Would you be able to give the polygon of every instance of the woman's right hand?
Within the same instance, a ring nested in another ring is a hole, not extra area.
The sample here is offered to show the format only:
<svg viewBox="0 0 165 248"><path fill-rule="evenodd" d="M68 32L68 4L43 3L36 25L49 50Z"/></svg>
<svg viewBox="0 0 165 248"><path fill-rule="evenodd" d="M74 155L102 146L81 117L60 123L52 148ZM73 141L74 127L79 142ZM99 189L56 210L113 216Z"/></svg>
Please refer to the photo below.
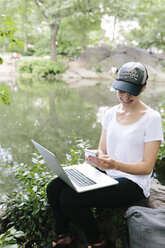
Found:
<svg viewBox="0 0 165 248"><path fill-rule="evenodd" d="M93 157L97 159L98 158L102 155L104 155L104 153L100 150L91 150L92 152L97 153L98 157ZM85 154L85 159L89 164L93 164L93 162L91 162L91 158L93 158L86 153Z"/></svg>

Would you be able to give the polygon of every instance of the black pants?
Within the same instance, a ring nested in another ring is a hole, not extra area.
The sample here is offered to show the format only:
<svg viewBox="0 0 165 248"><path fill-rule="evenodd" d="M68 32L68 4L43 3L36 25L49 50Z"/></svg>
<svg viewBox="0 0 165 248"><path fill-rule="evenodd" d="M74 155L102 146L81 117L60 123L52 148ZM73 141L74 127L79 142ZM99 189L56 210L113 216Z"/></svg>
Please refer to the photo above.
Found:
<svg viewBox="0 0 165 248"><path fill-rule="evenodd" d="M139 200L144 198L143 190L136 184L130 180L123 178L118 178L119 184L112 186L86 192L82 193L78 193L71 188L66 184L59 178L57 178L50 182L47 188L47 194L48 200L51 206L54 213L55 219L55 230L56 234L68 234L69 225L70 221L75 222L81 229L85 234L88 242L91 243L97 242L101 235L96 223L95 217L93 215L91 209L92 207L109 208L113 208L126 206Z"/></svg>

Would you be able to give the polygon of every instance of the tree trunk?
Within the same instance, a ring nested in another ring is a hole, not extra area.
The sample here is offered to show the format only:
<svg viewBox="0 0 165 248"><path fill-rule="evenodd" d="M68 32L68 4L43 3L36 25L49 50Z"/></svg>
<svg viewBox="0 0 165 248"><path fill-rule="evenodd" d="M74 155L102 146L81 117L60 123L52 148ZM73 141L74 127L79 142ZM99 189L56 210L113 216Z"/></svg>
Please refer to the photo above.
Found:
<svg viewBox="0 0 165 248"><path fill-rule="evenodd" d="M24 36L24 52L27 52L27 38L25 33Z"/></svg>
<svg viewBox="0 0 165 248"><path fill-rule="evenodd" d="M117 20L115 16L114 19L113 27L112 40L112 45L114 43L115 37L115 33L116 29L115 31L116 27L116 24Z"/></svg>
<svg viewBox="0 0 165 248"><path fill-rule="evenodd" d="M56 41L59 28L59 23L55 24L51 24L50 27L51 33L50 48L50 54L51 60L56 61L57 61L56 46Z"/></svg>
<svg viewBox="0 0 165 248"><path fill-rule="evenodd" d="M50 114L52 118L53 122L53 125L57 124L56 123L56 89L55 89L51 92L50 97Z"/></svg>
<svg viewBox="0 0 165 248"><path fill-rule="evenodd" d="M6 44L3 44L3 48L2 49L3 53L6 53Z"/></svg>

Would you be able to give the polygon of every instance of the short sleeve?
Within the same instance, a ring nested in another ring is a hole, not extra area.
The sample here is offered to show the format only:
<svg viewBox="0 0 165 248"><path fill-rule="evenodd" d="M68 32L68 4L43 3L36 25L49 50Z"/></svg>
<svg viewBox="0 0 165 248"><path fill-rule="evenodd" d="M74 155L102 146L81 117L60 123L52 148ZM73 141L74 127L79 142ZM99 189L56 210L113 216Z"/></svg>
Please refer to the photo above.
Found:
<svg viewBox="0 0 165 248"><path fill-rule="evenodd" d="M101 123L103 128L106 130L107 130L110 122L112 118L114 113L115 107L113 107L108 110L106 112Z"/></svg>
<svg viewBox="0 0 165 248"><path fill-rule="evenodd" d="M163 134L162 120L160 115L157 111L153 111L151 115L149 116L145 131L144 143L145 142L147 142L159 140L162 142L164 141Z"/></svg>

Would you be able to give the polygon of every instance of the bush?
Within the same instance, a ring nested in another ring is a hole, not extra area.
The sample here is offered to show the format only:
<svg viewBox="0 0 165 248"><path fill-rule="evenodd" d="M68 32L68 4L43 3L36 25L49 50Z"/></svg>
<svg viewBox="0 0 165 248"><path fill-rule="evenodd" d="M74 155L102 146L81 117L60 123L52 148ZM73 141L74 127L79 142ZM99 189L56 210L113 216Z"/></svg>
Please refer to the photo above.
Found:
<svg viewBox="0 0 165 248"><path fill-rule="evenodd" d="M47 78L51 77L55 78L56 75L65 72L66 68L64 64L60 62L55 62L48 60L34 60L32 61L25 61L19 65L19 72L24 73L32 74L34 76Z"/></svg>
<svg viewBox="0 0 165 248"><path fill-rule="evenodd" d="M22 164L16 165L6 165L6 167L11 167L11 168L17 182L18 190L14 190L13 193L9 194L7 199L4 204L7 210L6 215L6 220L5 220L8 224L6 229L13 226L18 230L23 231L26 235L26 240L23 242L26 243L26 247L39 247L37 245L43 245L51 239L54 227L52 212L50 211L50 207L47 201L46 193L46 189L47 185L54 177L52 173L47 171L45 166L44 161L41 156L34 153L32 160L33 164L31 168L29 165ZM84 149L89 147L88 141L78 140L76 139L76 135L74 131L72 136L68 137L68 143L71 147L70 154L66 154L67 160L67 165L81 163L84 159Z"/></svg>
<svg viewBox="0 0 165 248"><path fill-rule="evenodd" d="M13 193L9 194L6 202L4 203L7 210L6 215L7 228L13 226L18 230L25 232L27 237L26 243L28 243L28 247L33 247L32 245L35 243L42 243L42 240L50 239L50 232L46 231L53 229L53 224L50 217L50 209L46 197L46 185L54 178L52 174L46 170L44 162L39 155L34 154L33 161L34 165L31 167L22 163L18 165L11 165L12 172L15 176L17 183L17 188L19 189L13 191Z"/></svg>
<svg viewBox="0 0 165 248"><path fill-rule="evenodd" d="M99 65L97 65L96 68L96 72L102 72L101 66Z"/></svg>
<svg viewBox="0 0 165 248"><path fill-rule="evenodd" d="M28 48L26 52L24 52L20 53L24 56L30 56L34 55L35 51L33 48Z"/></svg>
<svg viewBox="0 0 165 248"><path fill-rule="evenodd" d="M159 150L158 159L161 160L165 159L165 142L163 143L162 143ZM161 112L162 122L164 134L164 141L165 139L165 105L164 103L161 107Z"/></svg>
<svg viewBox="0 0 165 248"><path fill-rule="evenodd" d="M82 139L77 139L76 134L75 132L72 132L72 136L69 136L67 142L70 146L71 145L70 149L70 153L68 154L66 154L67 161L66 164L67 166L76 164L80 164L84 162L84 149L90 147L88 139L87 141L85 141Z"/></svg>
<svg viewBox="0 0 165 248"><path fill-rule="evenodd" d="M21 247L21 238L24 237L25 237L25 235L22 231L18 231L13 227L12 227L9 229L4 233L0 235L0 247L3 248L17 248ZM16 243L18 243L19 241L20 245Z"/></svg>
<svg viewBox="0 0 165 248"><path fill-rule="evenodd" d="M7 86L3 86L5 87L1 87L0 90L0 101L6 104L10 104L9 95L9 91Z"/></svg>
<svg viewBox="0 0 165 248"><path fill-rule="evenodd" d="M78 46L72 42L61 37L59 37L58 40L57 53L58 55L62 55L66 56L70 58L79 57L81 52L81 48L80 47L76 47Z"/></svg>

